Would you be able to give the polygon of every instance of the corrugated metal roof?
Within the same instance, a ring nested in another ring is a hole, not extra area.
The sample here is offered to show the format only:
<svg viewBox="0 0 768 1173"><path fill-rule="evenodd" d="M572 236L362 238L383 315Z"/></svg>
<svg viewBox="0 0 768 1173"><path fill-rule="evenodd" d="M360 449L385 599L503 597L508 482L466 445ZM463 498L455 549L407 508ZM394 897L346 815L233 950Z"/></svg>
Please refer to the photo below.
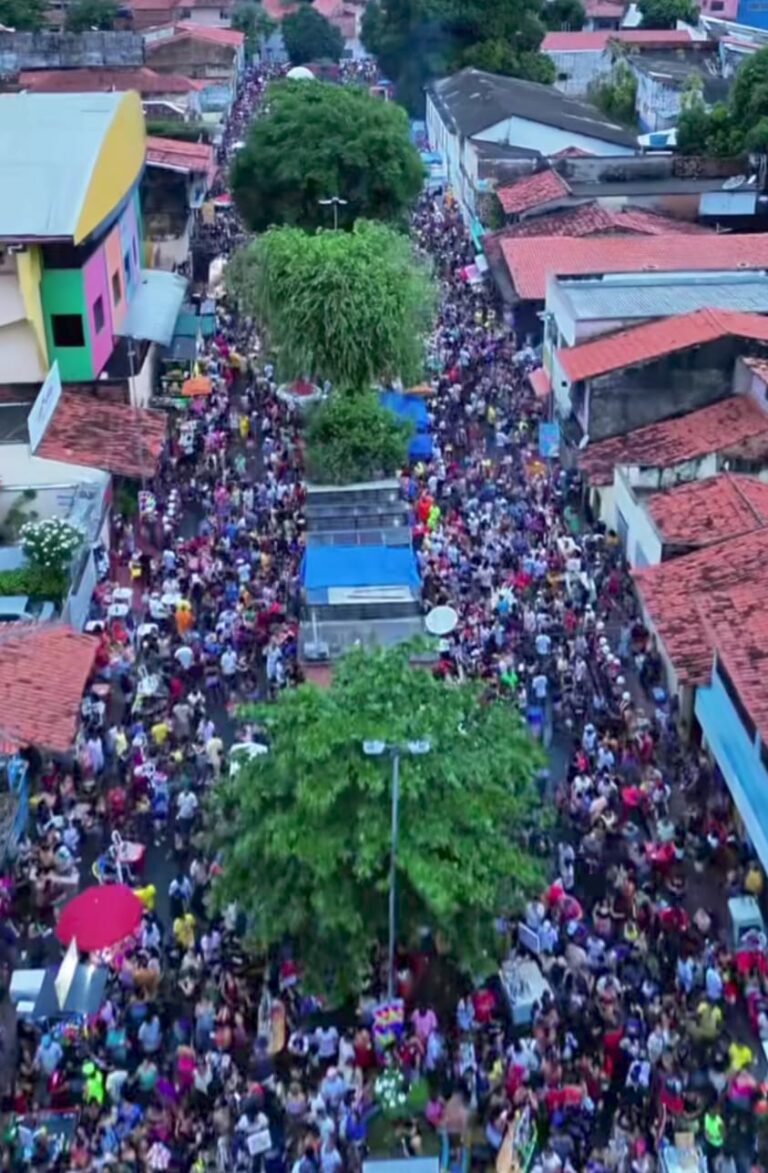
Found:
<svg viewBox="0 0 768 1173"><path fill-rule="evenodd" d="M560 292L566 296L576 318L583 321L602 319L642 319L686 314L714 305L721 309L768 314L768 277L756 276L750 280L742 280L710 282L703 277L694 283L689 280L646 285L635 283L618 286L610 282L581 285L560 284Z"/></svg>
<svg viewBox="0 0 768 1173"><path fill-rule="evenodd" d="M117 93L59 94L29 94L19 93L0 96L0 156L3 162L0 190L0 238L60 238L73 236L105 136L124 97Z"/></svg>
<svg viewBox="0 0 768 1173"><path fill-rule="evenodd" d="M177 274L156 270L142 270L141 281L131 301L127 314L118 332L121 336L158 343L167 347L171 342L187 288L187 280Z"/></svg>
<svg viewBox="0 0 768 1173"><path fill-rule="evenodd" d="M701 197L699 208L699 214L703 216L732 215L753 215L756 209L757 195L753 189L746 190L711 192L704 193Z"/></svg>

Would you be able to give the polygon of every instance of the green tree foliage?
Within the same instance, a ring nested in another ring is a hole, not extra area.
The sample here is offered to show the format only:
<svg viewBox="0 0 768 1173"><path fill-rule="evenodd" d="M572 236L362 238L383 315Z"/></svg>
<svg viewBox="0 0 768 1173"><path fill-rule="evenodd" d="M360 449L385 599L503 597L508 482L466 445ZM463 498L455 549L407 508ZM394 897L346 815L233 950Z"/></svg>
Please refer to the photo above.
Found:
<svg viewBox="0 0 768 1173"><path fill-rule="evenodd" d="M169 119L146 119L146 130L148 135L171 138L187 142L210 142L214 135L214 128L209 124L198 122L185 122Z"/></svg>
<svg viewBox="0 0 768 1173"><path fill-rule="evenodd" d="M610 118L632 125L636 122L637 77L624 60L618 60L610 74L592 85L589 90L590 100Z"/></svg>
<svg viewBox="0 0 768 1173"><path fill-rule="evenodd" d="M16 31L39 31L46 27L47 21L48 5L47 0L0 0L0 24Z"/></svg>
<svg viewBox="0 0 768 1173"><path fill-rule="evenodd" d="M543 760L511 704L486 699L481 684L470 682L449 686L410 664L406 648L396 649L352 652L338 664L328 690L307 684L280 694L277 703L249 713L267 726L271 750L216 787L211 800L215 844L222 852L223 873L217 890L220 900L236 899L248 916L252 935L264 948L292 938L305 970L308 988L339 998L360 990L360 973L374 943L386 941L390 821L390 771L388 759L365 757L362 741L381 738L396 744L429 738L432 752L419 757L403 755L401 763L397 920L400 940L411 942L425 924L444 941L455 961L475 974L494 963L494 917L517 908L542 880L539 869L522 844L521 829L535 820L534 772Z"/></svg>
<svg viewBox="0 0 768 1173"><path fill-rule="evenodd" d="M674 29L678 20L695 25L698 21L698 9L693 0L643 0L639 5L642 16L641 27L647 29Z"/></svg>
<svg viewBox="0 0 768 1173"><path fill-rule="evenodd" d="M305 375L329 381L341 391L361 392L382 378L389 380L398 376L407 384L419 378L423 370L423 335L430 323L435 301L434 288L425 266L414 257L408 238L381 224L360 221L351 232L320 231L312 236L294 228L272 229L235 255L227 271L229 285L248 313L255 315L277 353L280 375L288 380Z"/></svg>
<svg viewBox="0 0 768 1173"><path fill-rule="evenodd" d="M231 20L231 27L245 34L246 53L252 57L260 51L262 41L268 39L277 27L277 23L271 18L255 0L243 0L234 9Z"/></svg>
<svg viewBox="0 0 768 1173"><path fill-rule="evenodd" d="M285 17L282 22L282 32L285 48L292 65L299 65L307 62L327 59L336 62L341 58L344 48L344 39L338 28L309 4L302 4L291 14Z"/></svg>
<svg viewBox="0 0 768 1173"><path fill-rule="evenodd" d="M66 31L77 33L93 30L106 31L112 30L118 13L118 4L113 0L77 0L66 10L65 25Z"/></svg>
<svg viewBox="0 0 768 1173"><path fill-rule="evenodd" d="M393 102L383 102L360 87L345 87L318 81L280 81L268 87L268 113L252 122L245 146L237 155L232 170L232 188L240 211L251 229L260 233L271 225L289 224L311 229L329 224L329 211L317 201L337 195L348 202L340 210L340 225L348 228L359 218L400 221L417 198L423 184L423 168L417 151L410 140L406 111Z"/></svg>
<svg viewBox="0 0 768 1173"><path fill-rule="evenodd" d="M542 17L548 29L555 30L578 31L582 29L586 19L586 13L581 0L551 0L543 6Z"/></svg>
<svg viewBox="0 0 768 1173"><path fill-rule="evenodd" d="M309 477L314 483L339 484L392 477L405 463L408 445L413 430L410 421L399 419L390 411L380 405L374 392L366 391L354 396L335 394L312 410L306 432L306 461Z"/></svg>
<svg viewBox="0 0 768 1173"><path fill-rule="evenodd" d="M536 81L551 81L555 77L550 61L537 52L545 31L541 0L371 0L363 18L362 37L366 48L376 55L384 72L396 82L398 98L413 111L422 111L424 103L423 87L434 78L470 66Z"/></svg>
<svg viewBox="0 0 768 1173"><path fill-rule="evenodd" d="M689 89L678 123L678 149L683 153L728 157L738 155L746 150L763 150L768 143L768 46L758 51L739 68L726 103L719 104L707 111L700 93Z"/></svg>
<svg viewBox="0 0 768 1173"><path fill-rule="evenodd" d="M750 57L739 67L729 94L729 108L736 126L745 134L757 124L761 118L768 116L768 47L764 47Z"/></svg>

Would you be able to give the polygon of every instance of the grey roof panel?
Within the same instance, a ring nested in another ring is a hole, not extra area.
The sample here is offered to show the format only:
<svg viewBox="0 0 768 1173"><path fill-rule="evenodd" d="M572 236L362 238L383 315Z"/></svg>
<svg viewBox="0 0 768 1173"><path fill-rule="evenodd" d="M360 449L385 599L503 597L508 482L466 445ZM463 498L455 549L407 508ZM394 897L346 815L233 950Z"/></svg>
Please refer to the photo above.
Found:
<svg viewBox="0 0 768 1173"><path fill-rule="evenodd" d="M595 138L627 147L629 152L637 149L636 136L619 124L611 121L596 107L568 96L549 86L467 68L452 76L433 82L428 91L443 115L464 137L473 137L510 117L517 117L558 128L564 131Z"/></svg>
<svg viewBox="0 0 768 1173"><path fill-rule="evenodd" d="M104 136L124 95L115 93L53 94L16 93L0 95L0 156L3 160L0 194L0 238L67 238L74 234Z"/></svg>
<svg viewBox="0 0 768 1173"><path fill-rule="evenodd" d="M725 310L768 314L768 277L758 280L715 283L694 281L644 286L640 284L620 287L607 283L601 286L591 284L587 287L561 286L561 290L570 304L576 318L580 320L621 319L643 319L689 313L714 305Z"/></svg>

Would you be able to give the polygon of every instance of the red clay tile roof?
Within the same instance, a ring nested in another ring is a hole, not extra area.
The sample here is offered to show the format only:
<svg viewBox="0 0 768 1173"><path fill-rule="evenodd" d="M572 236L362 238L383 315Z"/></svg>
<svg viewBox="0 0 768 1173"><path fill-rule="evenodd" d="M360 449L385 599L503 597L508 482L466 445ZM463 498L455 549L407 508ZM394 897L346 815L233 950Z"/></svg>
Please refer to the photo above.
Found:
<svg viewBox="0 0 768 1173"><path fill-rule="evenodd" d="M711 545L687 555L633 572L639 594L651 621L669 656L681 683L696 684L708 682L713 656L713 641L695 604L721 592L727 592L745 583L754 582L764 599L765 567L768 556L768 527L754 532ZM737 637L740 630L738 623L733 629Z"/></svg>
<svg viewBox="0 0 768 1173"><path fill-rule="evenodd" d="M87 395L64 391L35 454L40 457L102 469L115 474L138 478L155 474L166 436L167 418L164 412L147 409L138 411L123 404L107 402Z"/></svg>
<svg viewBox="0 0 768 1173"><path fill-rule="evenodd" d="M668 235L602 238L537 237L532 239L501 239L501 251L519 297L524 300L545 300L547 275L571 275L650 271L691 271L753 269L768 268L768 234L712 234L705 248L694 248L689 234L676 229Z"/></svg>
<svg viewBox="0 0 768 1173"><path fill-rule="evenodd" d="M265 12L271 19L280 22L286 15L290 15L298 9L298 3L283 3L283 0L262 0L261 6Z"/></svg>
<svg viewBox="0 0 768 1173"><path fill-rule="evenodd" d="M537 398L546 399L549 395L551 388L551 379L547 371L542 366L531 372L527 378Z"/></svg>
<svg viewBox="0 0 768 1173"><path fill-rule="evenodd" d="M197 82L177 74L162 74L144 67L133 69L87 69L22 71L19 76L19 83L22 88L34 93L126 92L134 90L143 95L181 93L188 93L200 88Z"/></svg>
<svg viewBox="0 0 768 1173"><path fill-rule="evenodd" d="M584 7L587 17L594 19L621 19L626 11L628 5L622 2L617 2L617 0L585 0Z"/></svg>
<svg viewBox="0 0 768 1173"><path fill-rule="evenodd" d="M718 662L723 666L756 727L763 742L768 744L768 688L766 684L766 670L768 666L768 612L766 612L764 584L759 577L737 585L726 591L719 591L696 600L697 609L707 635L717 654Z"/></svg>
<svg viewBox="0 0 768 1173"><path fill-rule="evenodd" d="M700 310L652 321L572 347L561 347L556 353L561 369L571 382L598 376L607 372L650 361L665 355L731 335L768 342L768 318L756 314L705 308Z"/></svg>
<svg viewBox="0 0 768 1173"><path fill-rule="evenodd" d="M512 184L497 188L496 194L506 214L519 213L538 206L547 204L570 194L568 186L557 172L550 169L527 176Z"/></svg>
<svg viewBox="0 0 768 1173"><path fill-rule="evenodd" d="M190 21L181 21L174 24L177 32L193 35L199 39L205 40L238 48L244 44L246 34L235 29L212 27Z"/></svg>
<svg viewBox="0 0 768 1173"><path fill-rule="evenodd" d="M716 476L679 485L668 490L654 493L643 499L646 508L666 544L693 546L704 546L762 528L768 523L768 485L755 477L723 473Z"/></svg>
<svg viewBox="0 0 768 1173"><path fill-rule="evenodd" d="M690 47L692 40L689 31L684 29L653 30L627 29L613 30L548 32L539 49L543 52L573 52L588 51L599 52L605 50L610 40L617 40L623 43L646 48Z"/></svg>
<svg viewBox="0 0 768 1173"><path fill-rule="evenodd" d="M519 239L525 237L540 236L583 237L621 235L645 235L694 234L711 233L711 229L697 223L676 220L663 214L632 207L621 209L606 209L594 201L567 209L529 218L505 228L493 235L497 238Z"/></svg>
<svg viewBox="0 0 768 1173"><path fill-rule="evenodd" d="M768 417L747 395L736 395L688 414L648 425L625 434L591 444L579 455L579 465L592 485L612 484L615 466L632 465L648 468L665 468L712 453L724 452L757 437L768 439Z"/></svg>
<svg viewBox="0 0 768 1173"><path fill-rule="evenodd" d="M62 755L70 749L76 732L82 695L92 668L98 644L95 638L77 633L63 624L53 623L29 624L5 624L0 632L0 737L18 747L33 744Z"/></svg>
<svg viewBox="0 0 768 1173"><path fill-rule="evenodd" d="M208 144L196 143L153 136L148 136L146 140L146 157L149 164L184 169L193 173L203 173L213 177L216 167L214 148Z"/></svg>
<svg viewBox="0 0 768 1173"><path fill-rule="evenodd" d="M593 153L575 146L569 146L548 157L552 159L559 159L573 157L593 157Z"/></svg>

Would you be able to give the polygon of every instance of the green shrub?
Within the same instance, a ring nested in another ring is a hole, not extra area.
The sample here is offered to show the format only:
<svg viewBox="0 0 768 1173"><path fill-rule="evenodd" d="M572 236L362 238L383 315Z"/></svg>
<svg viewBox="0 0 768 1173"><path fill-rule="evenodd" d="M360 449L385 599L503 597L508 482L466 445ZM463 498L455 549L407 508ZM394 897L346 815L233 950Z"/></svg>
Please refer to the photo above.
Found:
<svg viewBox="0 0 768 1173"><path fill-rule="evenodd" d="M0 571L0 595L6 596L15 595L30 595L60 603L67 589L67 576L54 570L29 566L24 566L15 570Z"/></svg>
<svg viewBox="0 0 768 1173"><path fill-rule="evenodd" d="M395 474L404 463L413 427L409 421L399 419L389 410L381 406L374 392L367 392L357 395L335 394L312 410L308 418L306 460L309 478L317 483L338 484L382 478Z"/></svg>

